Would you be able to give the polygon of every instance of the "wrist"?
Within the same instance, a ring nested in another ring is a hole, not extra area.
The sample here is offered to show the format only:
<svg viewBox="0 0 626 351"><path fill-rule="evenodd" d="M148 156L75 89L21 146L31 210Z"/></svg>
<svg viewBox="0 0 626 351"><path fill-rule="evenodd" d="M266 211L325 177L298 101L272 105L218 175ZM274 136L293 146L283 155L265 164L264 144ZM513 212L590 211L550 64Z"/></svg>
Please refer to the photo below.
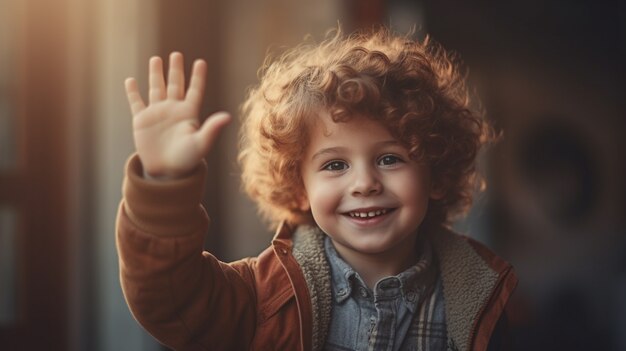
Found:
<svg viewBox="0 0 626 351"><path fill-rule="evenodd" d="M159 182L168 181L172 181L179 180L190 177L198 168L198 165L189 170L169 171L150 170L145 167L142 162L142 177L147 180L154 181L161 181Z"/></svg>
<svg viewBox="0 0 626 351"><path fill-rule="evenodd" d="M183 234L193 231L200 223L204 221L203 216L198 216L198 212L201 208L201 203L204 193L204 188L207 170L206 163L201 163L189 176L177 180L163 181L151 181L145 178L141 162L137 155L132 155L128 161L126 167L126 175L123 188L124 204L127 215L136 226L146 232L164 236Z"/></svg>

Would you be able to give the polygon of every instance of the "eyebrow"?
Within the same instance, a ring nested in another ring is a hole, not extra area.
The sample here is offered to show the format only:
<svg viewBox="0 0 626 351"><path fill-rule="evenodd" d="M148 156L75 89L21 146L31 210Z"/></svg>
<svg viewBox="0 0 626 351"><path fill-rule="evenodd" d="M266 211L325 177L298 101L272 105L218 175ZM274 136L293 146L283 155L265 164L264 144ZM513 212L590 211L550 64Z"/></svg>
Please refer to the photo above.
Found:
<svg viewBox="0 0 626 351"><path fill-rule="evenodd" d="M325 148L320 150L314 154L311 158L311 160L314 160L324 155L338 153L346 150L348 148L344 147L328 147L330 148ZM400 144L398 141L394 140L385 140L375 143L374 146L376 147L395 146Z"/></svg>

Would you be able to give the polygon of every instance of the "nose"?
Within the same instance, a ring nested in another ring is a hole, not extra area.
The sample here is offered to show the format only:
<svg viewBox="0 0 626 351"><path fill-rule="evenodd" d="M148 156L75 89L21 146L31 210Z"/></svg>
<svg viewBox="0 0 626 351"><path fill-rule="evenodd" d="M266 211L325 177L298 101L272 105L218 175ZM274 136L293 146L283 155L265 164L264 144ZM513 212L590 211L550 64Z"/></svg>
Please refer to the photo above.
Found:
<svg viewBox="0 0 626 351"><path fill-rule="evenodd" d="M370 196L375 195L381 193L383 188L382 184L379 179L377 172L374 170L365 167L363 168L354 170L353 174L354 176L352 185L351 190L352 195L357 196Z"/></svg>

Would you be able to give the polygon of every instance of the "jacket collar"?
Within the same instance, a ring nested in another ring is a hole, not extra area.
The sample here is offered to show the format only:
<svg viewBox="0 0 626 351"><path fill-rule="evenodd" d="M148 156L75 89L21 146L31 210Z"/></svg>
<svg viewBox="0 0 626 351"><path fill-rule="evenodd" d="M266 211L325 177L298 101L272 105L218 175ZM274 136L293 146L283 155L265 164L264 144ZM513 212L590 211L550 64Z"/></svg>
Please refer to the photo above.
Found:
<svg viewBox="0 0 626 351"><path fill-rule="evenodd" d="M440 228L430 235L439 264L442 282L446 313L446 319L449 343L452 349L467 350L471 349L473 334L480 317L482 308L488 304L490 297L495 290L499 279L499 274L488 266L486 262L473 250L469 243L458 235L445 228Z"/></svg>

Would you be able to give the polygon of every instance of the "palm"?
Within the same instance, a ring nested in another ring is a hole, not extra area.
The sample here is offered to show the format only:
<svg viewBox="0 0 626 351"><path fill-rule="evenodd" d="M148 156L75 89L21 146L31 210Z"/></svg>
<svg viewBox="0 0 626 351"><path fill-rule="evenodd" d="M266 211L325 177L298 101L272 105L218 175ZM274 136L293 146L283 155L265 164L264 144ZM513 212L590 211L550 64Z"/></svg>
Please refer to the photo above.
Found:
<svg viewBox="0 0 626 351"><path fill-rule="evenodd" d="M170 66L167 87L164 78L161 58L150 59L149 79L150 83L149 103L147 107L138 92L136 81L131 78L126 81L126 88L129 102L133 116L133 129L135 145L146 175L153 177L174 178L180 177L193 170L208 151L219 131L228 121L228 115L223 113L210 117L200 126L198 116L204 90L206 70L206 62L199 60L194 65L188 91L184 93L184 84L183 59L181 54L173 53L170 57Z"/></svg>
<svg viewBox="0 0 626 351"><path fill-rule="evenodd" d="M147 173L155 175L171 173L182 174L191 169L203 155L194 136L198 129L197 117L189 118L197 113L181 101L163 101L152 105L136 115L133 120L133 126L135 145ZM161 116L169 116L164 118Z"/></svg>

